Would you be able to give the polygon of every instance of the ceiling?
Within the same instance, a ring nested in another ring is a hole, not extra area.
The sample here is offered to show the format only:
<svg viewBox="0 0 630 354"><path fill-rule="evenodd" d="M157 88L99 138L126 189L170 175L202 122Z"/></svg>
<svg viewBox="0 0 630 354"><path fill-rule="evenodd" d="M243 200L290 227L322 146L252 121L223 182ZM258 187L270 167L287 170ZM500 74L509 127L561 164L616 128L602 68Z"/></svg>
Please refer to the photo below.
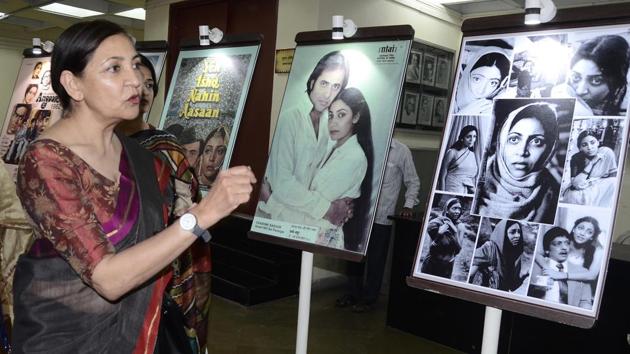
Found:
<svg viewBox="0 0 630 354"><path fill-rule="evenodd" d="M32 37L40 37L43 41L56 39L64 29L77 22L83 21L82 19L58 15L41 11L36 8L54 2L49 0L0 0L0 12L11 14L7 18L0 20L0 40L16 43L24 42L29 43ZM68 5L72 5L105 13L105 15L95 16L88 19L106 19L117 23L137 38L143 38L144 21L117 16L114 13L131 9L145 7L145 0L72 0L68 1L57 1Z"/></svg>
<svg viewBox="0 0 630 354"><path fill-rule="evenodd" d="M499 15L509 13L523 12L525 0L480 0L468 1L462 0L461 3L455 3L448 5L443 5L460 14L465 18L473 17ZM630 0L553 0L558 9L585 6L600 5L618 3L630 3Z"/></svg>
<svg viewBox="0 0 630 354"><path fill-rule="evenodd" d="M32 37L39 37L43 40L54 40L64 29L77 22L82 21L81 19L57 15L36 10L38 7L54 2L50 0L0 0L0 12L9 13L10 17L0 20L0 42L9 43L14 43L18 46L28 45ZM113 13L139 7L144 8L146 0L65 0L60 2L69 5L73 5L106 13L105 15L91 17L91 19L102 18L118 23L137 38L142 39L143 35L144 21L136 20L113 15ZM446 5L449 9L459 14L464 18L473 17L498 15L523 11L525 0L475 0L471 1ZM558 8L619 3L630 3L630 0L554 0Z"/></svg>

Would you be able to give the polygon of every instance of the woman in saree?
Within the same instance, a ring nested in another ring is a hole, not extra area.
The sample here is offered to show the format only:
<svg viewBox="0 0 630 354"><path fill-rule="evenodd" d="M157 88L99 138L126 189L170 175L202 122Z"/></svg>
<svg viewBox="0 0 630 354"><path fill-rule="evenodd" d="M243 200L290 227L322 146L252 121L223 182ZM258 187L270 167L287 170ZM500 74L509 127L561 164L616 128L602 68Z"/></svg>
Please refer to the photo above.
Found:
<svg viewBox="0 0 630 354"><path fill-rule="evenodd" d="M516 291L522 284L527 275L522 275L523 233L522 225L518 221L510 220L501 220L495 227L489 239L475 250L473 261L470 271L469 279L470 283L476 284L482 286L507 291Z"/></svg>
<svg viewBox="0 0 630 354"><path fill-rule="evenodd" d="M490 115L492 111L492 100L500 94L506 87L509 80L510 60L507 50L496 46L487 46L480 49L475 53L473 59L469 61L462 71L458 82L457 93L455 101L454 114L463 115Z"/></svg>
<svg viewBox="0 0 630 354"><path fill-rule="evenodd" d="M464 194L473 194L475 187L475 180L477 176L479 165L475 152L475 148L478 137L478 129L472 125L467 125L462 128L459 134L457 141L446 151L444 159L441 166L439 184L438 189L450 192Z"/></svg>
<svg viewBox="0 0 630 354"><path fill-rule="evenodd" d="M488 158L484 185L478 192L478 214L490 217L547 223L553 223L560 188L559 183L546 167L549 160L553 157L558 139L558 127L555 110L548 103L530 103L514 110L508 114L497 135L495 153ZM501 117L496 117L499 122Z"/></svg>
<svg viewBox="0 0 630 354"><path fill-rule="evenodd" d="M144 120L145 114L150 111L154 98L158 91L157 78L152 64L149 59L139 54L140 63L139 70L142 75L142 90L139 113L136 119L129 121L124 121L118 125L117 129L138 142L142 146L152 152L170 167L173 195L168 217L169 224L180 217L200 199L199 185L192 168L188 163L183 147L179 144L175 136L165 131L156 129L150 125ZM207 330L207 304L209 299L210 269L210 250L208 245L198 240L189 249L184 252L172 263L173 271L173 276L166 290L179 306L184 316L186 331L195 353L201 352L205 345Z"/></svg>
<svg viewBox="0 0 630 354"><path fill-rule="evenodd" d="M615 190L617 170L617 159L615 153L608 147L600 145L597 132L591 129L583 130L577 137L577 146L579 151L572 156L570 162L570 169L571 177L570 184L564 191L562 196L563 202L584 205L605 207L609 206L612 202Z"/></svg>
<svg viewBox="0 0 630 354"><path fill-rule="evenodd" d="M164 333L161 309L165 288L171 278L170 263L198 239L206 236L205 230L249 199L255 178L248 167L240 166L221 173L215 186L206 197L170 226L166 226L167 220L170 171L159 159L125 136L114 133L115 126L124 120L132 120L138 116L141 97L140 61L130 38L120 26L107 21L99 20L75 24L63 32L57 41L51 63L52 86L64 110L63 117L28 147L19 167L17 189L22 204L32 222L37 239L27 254L18 261L14 283L15 318L14 337L14 353L81 353L154 353ZM190 347L183 346L181 352L190 352Z"/></svg>

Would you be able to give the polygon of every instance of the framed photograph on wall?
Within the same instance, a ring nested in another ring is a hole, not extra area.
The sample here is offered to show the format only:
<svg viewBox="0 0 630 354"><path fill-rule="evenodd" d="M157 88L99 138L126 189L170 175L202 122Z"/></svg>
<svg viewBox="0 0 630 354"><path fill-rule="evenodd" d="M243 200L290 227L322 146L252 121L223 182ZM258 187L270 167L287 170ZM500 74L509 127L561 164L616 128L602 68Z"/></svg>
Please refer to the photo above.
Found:
<svg viewBox="0 0 630 354"><path fill-rule="evenodd" d="M630 24L463 37L450 111L447 115L437 169L429 199L431 210L425 216L412 275L407 284L495 307L583 327L591 327L599 313L612 241L614 216L619 204L622 170L628 143L628 90L630 58ZM437 104L446 98L436 97L434 101L433 123L437 122ZM503 255L499 263L493 254Z"/></svg>
<svg viewBox="0 0 630 354"><path fill-rule="evenodd" d="M433 113L434 96L429 94L422 94L420 99L418 119L417 123L420 125L431 126L432 119Z"/></svg>
<svg viewBox="0 0 630 354"><path fill-rule="evenodd" d="M405 80L406 82L420 84L421 82L421 67L423 55L421 51L413 50L412 49L406 71Z"/></svg>
<svg viewBox="0 0 630 354"><path fill-rule="evenodd" d="M406 124L415 125L417 120L418 114L419 99L420 97L419 93L406 90L404 92L402 105L401 110L401 118L400 123Z"/></svg>
<svg viewBox="0 0 630 354"><path fill-rule="evenodd" d="M435 127L444 127L446 118L447 110L447 104L446 97L435 97L434 102L433 112L432 116L431 125Z"/></svg>
<svg viewBox="0 0 630 354"><path fill-rule="evenodd" d="M434 86L435 84L436 64L436 56L432 54L425 53L423 58L422 71L422 79L421 81L423 85Z"/></svg>
<svg viewBox="0 0 630 354"><path fill-rule="evenodd" d="M437 66L435 82L435 86L441 88L445 89L449 89L451 68L451 61L444 56L439 56L437 62Z"/></svg>
<svg viewBox="0 0 630 354"><path fill-rule="evenodd" d="M397 26L390 29L401 32L393 40L383 38L382 33L388 33L385 27L374 28L351 41L336 42L328 39L329 43L298 41L270 151L266 172L250 234L252 238L351 260L360 260L366 253L396 116L400 111L400 103L413 33L411 26ZM410 92L405 97L410 111L408 119L415 119L419 95ZM312 120L313 112L319 112L319 123L314 127ZM347 219L351 199L353 204L352 217Z"/></svg>

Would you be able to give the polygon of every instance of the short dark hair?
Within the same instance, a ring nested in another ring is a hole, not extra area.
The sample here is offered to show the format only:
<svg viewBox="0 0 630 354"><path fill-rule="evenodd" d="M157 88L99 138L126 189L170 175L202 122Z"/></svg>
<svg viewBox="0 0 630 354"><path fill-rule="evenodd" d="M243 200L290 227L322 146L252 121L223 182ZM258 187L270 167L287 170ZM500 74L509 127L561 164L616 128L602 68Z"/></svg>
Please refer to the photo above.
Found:
<svg viewBox="0 0 630 354"><path fill-rule="evenodd" d="M123 28L115 23L103 20L96 20L84 22L76 23L65 30L56 41L51 60L51 82L53 90L58 96L64 110L70 109L71 98L63 86L60 81L61 73L66 70L70 71L77 76L81 76L86 66L92 57L94 52L105 39L111 36L119 34L127 34Z"/></svg>
<svg viewBox="0 0 630 354"><path fill-rule="evenodd" d="M203 143L202 139L197 138L193 127L189 127L184 129L183 129L179 135L177 136L179 143L183 145L198 142L203 145Z"/></svg>
<svg viewBox="0 0 630 354"><path fill-rule="evenodd" d="M306 84L307 88L306 92L310 94L312 90L312 82L313 84L325 70L332 69L342 69L344 72L344 78L342 84L341 90L345 89L347 85L349 77L349 67L348 62L345 58L340 51L334 51L327 54L321 58L312 72L309 77Z"/></svg>
<svg viewBox="0 0 630 354"><path fill-rule="evenodd" d="M502 81L508 74L510 69L510 62L508 58L504 55L500 53L495 52L491 52L481 56L474 64L471 71L477 68L482 67L490 67L495 66L499 69Z"/></svg>
<svg viewBox="0 0 630 354"><path fill-rule="evenodd" d="M153 65L149 59L143 55L142 54L138 54L139 59L140 57L141 65L145 67L150 71L153 82L153 91L154 95L157 95L158 89L158 85L156 73Z"/></svg>
<svg viewBox="0 0 630 354"><path fill-rule="evenodd" d="M543 239L543 247L544 251L549 251L549 248L551 243L554 239L560 237L564 237L568 239L566 240L571 240L570 233L563 228L557 226L550 229L544 234Z"/></svg>

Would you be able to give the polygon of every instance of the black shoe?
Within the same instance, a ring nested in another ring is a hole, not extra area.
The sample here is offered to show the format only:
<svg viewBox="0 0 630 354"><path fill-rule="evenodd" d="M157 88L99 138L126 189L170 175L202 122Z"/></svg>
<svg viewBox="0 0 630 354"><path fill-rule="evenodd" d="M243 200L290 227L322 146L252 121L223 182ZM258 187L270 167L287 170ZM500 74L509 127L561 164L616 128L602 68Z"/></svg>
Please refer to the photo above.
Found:
<svg viewBox="0 0 630 354"><path fill-rule="evenodd" d="M362 302L355 304L352 308L352 312L357 313L363 313L372 311L374 308L374 303L371 303Z"/></svg>
<svg viewBox="0 0 630 354"><path fill-rule="evenodd" d="M346 294L336 300L335 305L335 306L339 308L343 308L354 305L358 302L357 301L352 295Z"/></svg>

